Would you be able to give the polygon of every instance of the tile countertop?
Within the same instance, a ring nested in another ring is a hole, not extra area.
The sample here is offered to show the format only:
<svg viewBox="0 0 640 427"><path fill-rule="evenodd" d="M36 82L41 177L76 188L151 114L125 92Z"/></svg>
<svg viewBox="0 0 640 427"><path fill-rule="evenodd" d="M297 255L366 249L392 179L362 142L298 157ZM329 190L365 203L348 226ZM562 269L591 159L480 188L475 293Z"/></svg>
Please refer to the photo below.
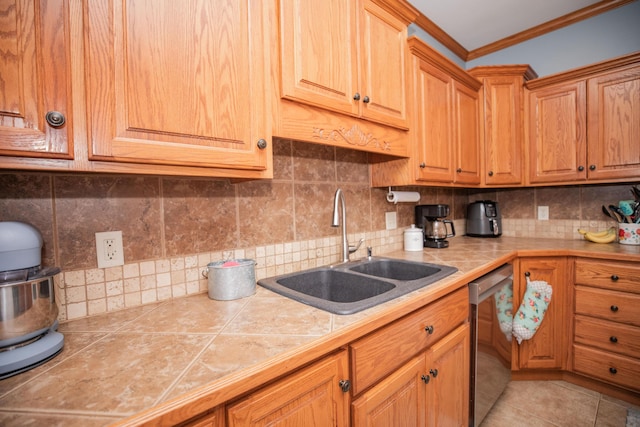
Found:
<svg viewBox="0 0 640 427"><path fill-rule="evenodd" d="M570 255L640 261L640 246L591 243L579 240L525 239L510 238L486 239L455 237L448 249L426 249L420 252L396 251L382 256L457 266L458 272L428 287L370 309L348 316L335 315L307 306L258 287L255 296L232 301L215 301L202 294L63 323L59 329L65 336L64 350L52 360L32 370L0 381L0 426L29 425L102 426L114 423L134 425L172 410L190 411L189 404L203 408L216 405L321 356L328 350L337 348L459 287L517 256Z"/></svg>

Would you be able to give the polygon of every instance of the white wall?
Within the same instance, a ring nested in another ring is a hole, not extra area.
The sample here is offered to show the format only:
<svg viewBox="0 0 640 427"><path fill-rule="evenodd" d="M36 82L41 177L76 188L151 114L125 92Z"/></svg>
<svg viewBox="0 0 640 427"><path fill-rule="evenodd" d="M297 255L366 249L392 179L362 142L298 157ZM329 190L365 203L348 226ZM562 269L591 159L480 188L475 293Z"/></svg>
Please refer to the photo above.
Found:
<svg viewBox="0 0 640 427"><path fill-rule="evenodd" d="M414 34L464 68L468 69L480 65L517 64L529 64L540 77L587 65L630 53L640 51L640 1L635 1L629 4L555 31L465 63L421 29L412 24L409 29L409 34Z"/></svg>

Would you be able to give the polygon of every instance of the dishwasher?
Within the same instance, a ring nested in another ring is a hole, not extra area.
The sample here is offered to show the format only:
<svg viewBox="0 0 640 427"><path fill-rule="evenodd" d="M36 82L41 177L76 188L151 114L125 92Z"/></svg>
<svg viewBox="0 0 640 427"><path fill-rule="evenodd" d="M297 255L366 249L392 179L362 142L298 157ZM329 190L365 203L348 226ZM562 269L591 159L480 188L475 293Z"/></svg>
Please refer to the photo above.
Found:
<svg viewBox="0 0 640 427"><path fill-rule="evenodd" d="M513 268L511 264L506 264L469 283L471 336L469 427L475 427L479 426L509 383L511 376L511 354L512 350L511 333L511 327L513 307Z"/></svg>

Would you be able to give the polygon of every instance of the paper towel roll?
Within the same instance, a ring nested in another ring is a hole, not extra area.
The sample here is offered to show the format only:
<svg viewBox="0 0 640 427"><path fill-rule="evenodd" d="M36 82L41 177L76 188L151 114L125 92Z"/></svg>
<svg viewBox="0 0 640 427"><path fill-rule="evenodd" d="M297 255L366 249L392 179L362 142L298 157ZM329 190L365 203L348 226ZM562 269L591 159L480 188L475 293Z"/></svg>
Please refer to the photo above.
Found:
<svg viewBox="0 0 640 427"><path fill-rule="evenodd" d="M415 202L419 202L420 198L420 193L416 192L394 191L390 191L387 195L387 200L388 202L396 204L400 202L407 202L411 203Z"/></svg>

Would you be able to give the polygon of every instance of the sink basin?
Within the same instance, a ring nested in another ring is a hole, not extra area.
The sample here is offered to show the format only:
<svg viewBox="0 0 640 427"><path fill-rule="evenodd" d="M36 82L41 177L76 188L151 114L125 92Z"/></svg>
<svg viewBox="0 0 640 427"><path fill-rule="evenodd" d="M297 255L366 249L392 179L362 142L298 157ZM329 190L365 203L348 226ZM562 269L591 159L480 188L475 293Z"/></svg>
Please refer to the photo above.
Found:
<svg viewBox="0 0 640 427"><path fill-rule="evenodd" d="M314 297L333 302L344 303L349 303L359 301L376 296L394 289L396 287L391 283L362 276L353 275L342 271L327 268L325 269L315 270L293 275L278 280L277 282L286 288Z"/></svg>
<svg viewBox="0 0 640 427"><path fill-rule="evenodd" d="M378 257L373 257L357 261L341 264L335 266L321 267L259 280L258 284L277 293L308 305L336 314L351 314L377 305L431 284L457 271L456 267Z"/></svg>
<svg viewBox="0 0 640 427"><path fill-rule="evenodd" d="M390 259L376 259L369 262L364 262L349 268L349 270L367 275L383 278L404 281L409 281L421 279L434 275L442 270L440 266L429 264Z"/></svg>

